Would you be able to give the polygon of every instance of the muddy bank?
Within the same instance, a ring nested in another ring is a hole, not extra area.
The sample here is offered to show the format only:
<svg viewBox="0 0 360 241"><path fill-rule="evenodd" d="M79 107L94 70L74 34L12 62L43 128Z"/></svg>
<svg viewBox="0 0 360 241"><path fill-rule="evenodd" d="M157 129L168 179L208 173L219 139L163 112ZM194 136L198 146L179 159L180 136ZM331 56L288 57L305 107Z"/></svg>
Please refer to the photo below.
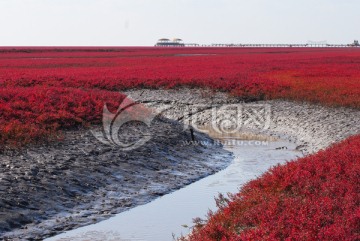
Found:
<svg viewBox="0 0 360 241"><path fill-rule="evenodd" d="M244 141L247 145L238 145L224 146L224 148L234 153L234 159L228 167L223 170L202 179L196 182L145 205L136 207L126 212L121 213L109 219L96 224L77 229L46 239L46 241L67 241L104 240L153 241L166 241L173 240L172 237L180 237L189 233L194 225L193 222L194 217L205 219L209 209L214 211L217 210L216 203L214 199L220 193L234 193L238 192L238 188L250 180L259 176L269 168L280 163L284 163L288 160L295 159L302 153L294 150L295 144L284 141L277 141L269 142L265 145L250 145L250 141ZM278 147L287 146L287 149L278 150Z"/></svg>
<svg viewBox="0 0 360 241"><path fill-rule="evenodd" d="M229 132L234 131L238 134L242 133L245 138L255 135L269 136L273 138L285 139L297 144L297 149L301 151L305 154L313 153L325 148L333 143L338 142L352 135L360 133L360 110L345 108L331 108L318 105L278 100L266 101L244 101L240 99L229 96L225 93L214 92L210 90L196 90L180 89L176 90L136 90L125 92L135 100L145 103L150 106L159 110L165 116L171 119L179 120L183 122L198 127L200 131L203 125L212 125L215 132L226 131L226 125ZM206 131L210 128L206 127Z"/></svg>
<svg viewBox="0 0 360 241"><path fill-rule="evenodd" d="M297 144L296 148L305 154L315 152L349 136L358 133L360 129L360 111L342 108L328 108L316 105L283 101L265 101L246 103L241 99L230 97L224 93L202 90L177 89L179 90L136 90L125 92L133 99L158 110L159 116L148 129L143 126L129 126L121 136L131 139L135 131L151 134L152 139L136 150L128 151L102 144L88 131L77 131L66 133L64 142L27 150L22 153L0 156L0 237L27 239L39 239L51 236L62 231L93 223L130 208L147 202L222 169L228 165L232 159L231 154L218 145L188 145L192 135L183 125L191 124L201 130L204 125L209 132L209 125L213 126L213 131L221 135L221 131L235 131L245 139L252 139L255 133L259 139L287 139ZM211 139L205 135L195 131L195 139L200 143L212 143Z"/></svg>
<svg viewBox="0 0 360 241"><path fill-rule="evenodd" d="M232 155L217 145L211 147L183 144L191 139L190 132L176 122L161 118L156 118L149 129L143 126L127 126L121 135L132 139L133 132L143 129L144 133L152 136L151 140L144 145L134 150L124 151L117 146L110 146L103 144L96 139L91 132L83 130L65 133L66 139L61 143L25 150L21 153L0 156L0 239L19 240L25 239L29 240L40 239L54 235L61 231L96 222L135 206L149 202L157 197L178 189L199 179L214 173L226 167L232 159ZM195 138L199 140L213 142L206 135L194 132Z"/></svg>

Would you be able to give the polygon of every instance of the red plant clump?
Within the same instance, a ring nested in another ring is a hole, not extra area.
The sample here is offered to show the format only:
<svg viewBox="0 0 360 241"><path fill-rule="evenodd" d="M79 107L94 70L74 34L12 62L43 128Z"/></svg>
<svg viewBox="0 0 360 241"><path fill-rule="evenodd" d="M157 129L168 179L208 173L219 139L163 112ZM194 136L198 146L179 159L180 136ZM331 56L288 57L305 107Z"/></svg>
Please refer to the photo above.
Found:
<svg viewBox="0 0 360 241"><path fill-rule="evenodd" d="M215 213L209 215L209 219L205 225L198 223L187 240L192 241L209 241L217 240L221 241L258 240L360 240L360 136L355 136L316 154L290 162L285 165L274 167L258 179L250 182L243 187L238 194L234 195L228 200L224 199L218 200L219 210Z"/></svg>
<svg viewBox="0 0 360 241"><path fill-rule="evenodd" d="M33 87L31 88L17 87L0 89L0 146L17 147L32 143L39 143L52 138L56 138L58 130L72 128L78 126L85 126L89 124L96 124L100 123L102 111L105 102L109 104L111 110L115 110L125 96L118 93L110 93L106 91L96 90L88 90L86 91L79 89L52 87Z"/></svg>
<svg viewBox="0 0 360 241"><path fill-rule="evenodd" d="M20 144L38 140L37 136L44 137L57 130L101 119L99 108L106 102L119 102L117 91L134 88L173 88L181 86L208 88L228 92L245 100L253 100L281 98L300 101L306 101L333 106L360 107L360 48L319 49L315 48L86 48L74 48L0 48L0 144ZM59 97L57 104L50 101ZM97 102L87 106L84 102ZM37 92L40 91L38 97L33 98Z"/></svg>

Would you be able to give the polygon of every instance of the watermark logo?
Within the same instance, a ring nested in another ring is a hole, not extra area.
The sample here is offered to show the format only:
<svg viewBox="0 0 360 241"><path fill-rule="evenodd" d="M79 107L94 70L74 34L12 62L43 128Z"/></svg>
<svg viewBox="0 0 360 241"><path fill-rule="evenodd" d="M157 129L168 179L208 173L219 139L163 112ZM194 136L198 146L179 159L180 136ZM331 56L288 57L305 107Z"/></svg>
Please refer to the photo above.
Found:
<svg viewBox="0 0 360 241"><path fill-rule="evenodd" d="M151 134L142 135L135 140L129 142L125 142L120 136L119 133L126 123L135 122L139 122L149 128L153 119L157 116L156 112L152 110L137 102L135 102L129 98L125 98L122 102L115 114L109 111L106 103L103 109L102 126L102 131L92 131L92 134L102 143L108 145L116 146L120 148L125 151L136 149L143 145L151 139Z"/></svg>
<svg viewBox="0 0 360 241"><path fill-rule="evenodd" d="M105 104L103 109L102 130L98 131L92 131L93 135L103 144L115 146L125 151L136 149L142 146L152 138L150 131L153 120L158 116L179 121L184 125L184 131L188 131L190 126L191 138L194 142L194 130L205 133L218 139L240 139L238 134L245 130L264 130L269 129L271 121L271 110L270 105L262 104L200 104L202 105L176 102L167 102L155 101L152 103L148 101L146 106L127 97L122 102L115 113L110 112ZM141 123L141 129L147 131L148 134L138 133L136 137L129 130L129 126L125 124L132 122Z"/></svg>
<svg viewBox="0 0 360 241"><path fill-rule="evenodd" d="M182 141L182 144L186 146L192 145L199 146L209 146L207 147L216 146L244 146L248 147L265 146L269 146L270 141L266 140L246 140L228 139L218 139L214 141L203 140L201 141L190 141L188 140Z"/></svg>
<svg viewBox="0 0 360 241"><path fill-rule="evenodd" d="M189 106L185 115L184 122L198 131L222 135L226 136L230 136L233 134L239 133L243 130L266 130L270 128L271 118L271 106L267 104L228 104L216 106L197 105ZM206 125L206 129L203 128L205 123L203 122L208 122Z"/></svg>

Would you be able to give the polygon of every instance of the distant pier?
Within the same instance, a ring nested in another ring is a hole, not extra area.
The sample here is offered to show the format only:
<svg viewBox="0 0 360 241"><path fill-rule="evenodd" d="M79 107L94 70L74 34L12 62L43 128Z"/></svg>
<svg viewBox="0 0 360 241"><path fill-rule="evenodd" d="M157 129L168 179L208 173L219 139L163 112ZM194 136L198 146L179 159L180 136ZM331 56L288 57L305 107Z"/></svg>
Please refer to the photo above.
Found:
<svg viewBox="0 0 360 241"><path fill-rule="evenodd" d="M183 44L182 39L176 38L171 41L170 39L162 38L163 39L159 39L155 46L160 47L233 47L256 48L292 48L290 47L299 48L335 48L356 47L360 47L359 41L357 40L350 44L329 44L324 42L318 42L320 43L313 42L305 44L226 44L216 43L208 45L202 45L195 43L184 43Z"/></svg>
<svg viewBox="0 0 360 241"><path fill-rule="evenodd" d="M247 47L266 48L285 48L290 47L303 48L307 47L320 48L324 48L328 47L332 48L337 47L335 48L350 47L360 47L359 45L347 44L213 44L209 45L203 45L201 46L208 47Z"/></svg>

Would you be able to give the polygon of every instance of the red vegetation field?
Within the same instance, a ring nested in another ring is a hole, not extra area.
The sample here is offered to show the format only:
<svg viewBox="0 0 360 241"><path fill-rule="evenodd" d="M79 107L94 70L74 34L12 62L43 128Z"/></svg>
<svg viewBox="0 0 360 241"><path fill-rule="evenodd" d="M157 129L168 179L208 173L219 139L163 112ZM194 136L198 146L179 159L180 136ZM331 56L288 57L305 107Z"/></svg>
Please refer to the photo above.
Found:
<svg viewBox="0 0 360 241"><path fill-rule="evenodd" d="M0 88L0 145L12 147L17 147L32 143L40 143L52 138L59 138L57 131L61 129L66 129L100 123L104 102L108 103L111 109L115 111L124 96L115 92L114 93L100 90L86 90L70 88L34 86L36 87L22 87Z"/></svg>
<svg viewBox="0 0 360 241"><path fill-rule="evenodd" d="M219 210L215 214L211 214L205 227L198 223L190 237L190 241L211 241L215 240L228 241L253 240L360 240L360 136L355 136L314 155L299 159L282 166L275 167L256 180L250 182L242 188L240 192L227 200L223 198L218 200Z"/></svg>
<svg viewBox="0 0 360 241"><path fill-rule="evenodd" d="M42 143L58 137L60 130L77 128L100 123L103 105L107 103L114 110L124 97L119 91L132 88L173 88L181 86L209 88L228 92L245 100L258 100L278 98L354 108L360 108L360 48L328 49L304 48L268 48L258 49L236 48L20 48L0 48L0 148L13 148L35 143ZM229 201L220 200L220 210L211 216L206 226L197 226L190 240L360 240L360 196L360 135L349 139L327 150L285 165L274 168L259 179L251 182Z"/></svg>
<svg viewBox="0 0 360 241"><path fill-rule="evenodd" d="M178 86L205 87L229 92L246 100L282 98L301 101L307 101L335 106L360 107L360 49L354 48L339 49L287 48L270 48L258 49L236 48L16 48L0 48L0 146L22 145L31 142L42 141L52 137L56 130L99 122L102 107L105 102L110 102L115 105L124 97L116 92L126 89L142 87L153 88L173 88Z"/></svg>

